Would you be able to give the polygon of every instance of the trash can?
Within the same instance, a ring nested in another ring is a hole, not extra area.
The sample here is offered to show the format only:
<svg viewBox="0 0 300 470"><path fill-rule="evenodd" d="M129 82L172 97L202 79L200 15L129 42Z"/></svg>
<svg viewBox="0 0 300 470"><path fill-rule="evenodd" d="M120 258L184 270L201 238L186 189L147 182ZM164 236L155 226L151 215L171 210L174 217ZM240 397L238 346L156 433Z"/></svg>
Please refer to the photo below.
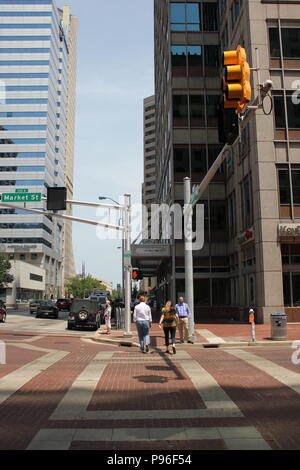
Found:
<svg viewBox="0 0 300 470"><path fill-rule="evenodd" d="M280 341L287 340L287 314L285 313L272 313L271 316L271 339L273 340Z"/></svg>

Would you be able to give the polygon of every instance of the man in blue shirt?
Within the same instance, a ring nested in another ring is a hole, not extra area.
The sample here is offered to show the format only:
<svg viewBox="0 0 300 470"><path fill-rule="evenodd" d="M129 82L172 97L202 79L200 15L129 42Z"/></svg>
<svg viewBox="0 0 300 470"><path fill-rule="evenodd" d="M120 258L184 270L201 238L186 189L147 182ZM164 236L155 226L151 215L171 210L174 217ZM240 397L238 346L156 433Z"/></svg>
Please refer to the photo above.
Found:
<svg viewBox="0 0 300 470"><path fill-rule="evenodd" d="M185 303L183 297L179 297L178 302L175 307L179 318L179 322L178 326L180 338L181 343L187 342L193 344L193 343L189 338L189 331L188 326L190 314L190 310L188 304Z"/></svg>

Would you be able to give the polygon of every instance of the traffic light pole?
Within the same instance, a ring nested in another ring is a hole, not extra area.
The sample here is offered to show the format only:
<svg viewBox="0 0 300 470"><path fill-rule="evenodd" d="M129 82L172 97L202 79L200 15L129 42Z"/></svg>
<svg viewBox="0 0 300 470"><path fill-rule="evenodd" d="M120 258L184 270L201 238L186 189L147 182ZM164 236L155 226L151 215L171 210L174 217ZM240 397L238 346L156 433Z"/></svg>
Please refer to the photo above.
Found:
<svg viewBox="0 0 300 470"><path fill-rule="evenodd" d="M131 312L130 308L131 300L131 273L132 267L126 265L124 268L124 273L125 295L125 329L124 336L128 337L132 337L131 328ZM124 245L125 253L130 252L131 244L131 196L127 194L124 195L125 201L124 200L125 212L124 216L125 220L124 226L125 230Z"/></svg>
<svg viewBox="0 0 300 470"><path fill-rule="evenodd" d="M185 255L185 294L186 302L189 306L190 313L189 322L189 338L191 341L195 341L194 322L194 294L193 271L193 262L192 239L192 216L193 212L192 207L190 203L191 187L191 181L189 177L185 177L184 180L184 202L185 206L184 221L184 226L185 228L184 233L185 245L184 243Z"/></svg>

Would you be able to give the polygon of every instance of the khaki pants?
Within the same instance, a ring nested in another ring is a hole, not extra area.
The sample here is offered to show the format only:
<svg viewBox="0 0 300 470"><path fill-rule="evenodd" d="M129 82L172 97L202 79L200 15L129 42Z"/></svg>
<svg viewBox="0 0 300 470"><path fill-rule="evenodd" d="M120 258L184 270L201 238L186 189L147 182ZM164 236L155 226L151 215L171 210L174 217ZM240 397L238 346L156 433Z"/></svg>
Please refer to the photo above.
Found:
<svg viewBox="0 0 300 470"><path fill-rule="evenodd" d="M189 319L187 318L180 318L179 316L178 330L179 328L180 341L188 341L189 339L189 332L188 327Z"/></svg>

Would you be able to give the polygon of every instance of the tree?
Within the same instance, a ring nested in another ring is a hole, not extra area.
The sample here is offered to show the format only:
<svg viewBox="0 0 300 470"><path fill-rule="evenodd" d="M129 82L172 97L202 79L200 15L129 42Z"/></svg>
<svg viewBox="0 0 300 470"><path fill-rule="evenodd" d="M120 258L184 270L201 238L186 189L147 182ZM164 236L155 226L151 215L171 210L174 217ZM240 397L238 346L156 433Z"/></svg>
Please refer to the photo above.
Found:
<svg viewBox="0 0 300 470"><path fill-rule="evenodd" d="M7 285L13 282L14 278L9 272L11 268L11 264L7 259L4 254L0 253L0 289L4 289Z"/></svg>
<svg viewBox="0 0 300 470"><path fill-rule="evenodd" d="M81 298L87 297L92 294L96 290L102 290L107 291L106 287L98 280L94 278L90 275L89 275L83 279L76 277L70 279L67 284L67 289L68 293L74 297Z"/></svg>

